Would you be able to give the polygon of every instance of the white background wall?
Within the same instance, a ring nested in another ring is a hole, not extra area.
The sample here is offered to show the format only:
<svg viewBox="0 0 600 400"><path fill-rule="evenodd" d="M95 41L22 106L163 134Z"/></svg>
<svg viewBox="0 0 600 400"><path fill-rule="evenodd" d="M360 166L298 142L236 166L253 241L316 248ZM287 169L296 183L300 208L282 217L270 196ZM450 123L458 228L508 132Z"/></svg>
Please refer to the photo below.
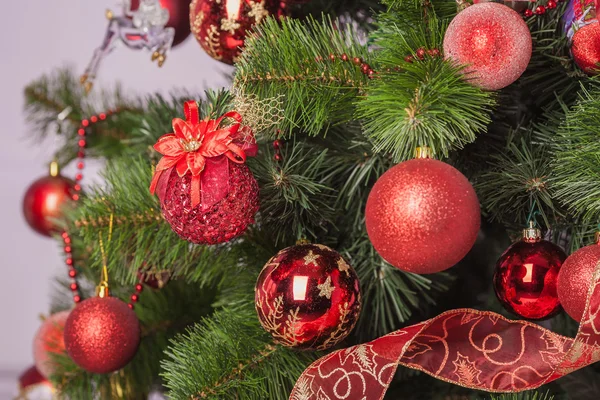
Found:
<svg viewBox="0 0 600 400"><path fill-rule="evenodd" d="M47 173L47 163L51 158L54 142L50 141L44 144L32 140L23 113L23 100L22 91L26 84L57 67L71 65L79 72L83 71L94 49L102 40L107 21L104 16L105 8L119 10L118 0L1 0L0 47L0 298L0 381L5 381L32 364L31 343L39 323L38 314L47 313L49 296L53 277L66 272L58 244L54 241L36 234L27 227L21 213L21 200L27 186L34 180ZM101 67L99 83L109 86L118 80L134 93L167 92L173 88L185 88L199 92L202 88L224 86L230 68L208 57L192 36L173 51L162 69L151 63L149 53L132 51L122 46L109 56ZM0 399L9 398L7 390L6 383L0 389ZM73 176L73 168L63 170L65 175ZM90 183L88 172L85 182Z"/></svg>

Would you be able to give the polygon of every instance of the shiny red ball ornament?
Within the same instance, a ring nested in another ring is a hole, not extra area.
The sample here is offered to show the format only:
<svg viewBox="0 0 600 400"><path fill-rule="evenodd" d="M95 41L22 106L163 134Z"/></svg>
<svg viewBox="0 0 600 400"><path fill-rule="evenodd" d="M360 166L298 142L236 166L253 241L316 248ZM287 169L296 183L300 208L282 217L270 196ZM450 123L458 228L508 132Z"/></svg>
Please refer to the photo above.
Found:
<svg viewBox="0 0 600 400"><path fill-rule="evenodd" d="M187 174L180 178L176 172L170 175L165 196L162 200L162 211L165 219L170 225L174 232L184 239L197 244L214 244L226 242L242 234L250 224L254 223L254 216L259 208L259 189L258 184L252 173L245 164L238 164L231 162L229 166L229 192L226 197L205 211L201 205L191 208L191 174Z"/></svg>
<svg viewBox="0 0 600 400"><path fill-rule="evenodd" d="M19 394L15 400L39 400L46 399L50 400L55 398L52 388L52 384L41 374L35 366L32 366L19 375L18 384Z"/></svg>
<svg viewBox="0 0 600 400"><path fill-rule="evenodd" d="M467 79L475 85L483 89L496 90L506 87L518 79L528 66L532 52L532 41L530 31L520 14L505 5L490 2L486 3L475 4L461 11L451 22L446 32L443 45L446 58L452 59L461 65L468 65L463 71Z"/></svg>
<svg viewBox="0 0 600 400"><path fill-rule="evenodd" d="M165 27L171 27L175 29L175 35L172 46L175 46L183 42L190 34L189 9L191 0L159 0L161 6L169 11L169 19ZM137 10L139 6L140 0L131 0L131 11Z"/></svg>
<svg viewBox="0 0 600 400"><path fill-rule="evenodd" d="M480 206L475 191L465 176L448 164L429 158L417 158L397 164L381 176L374 186L369 195L366 206L366 227L371 242L377 251L387 262L404 271L421 274L440 272L458 263L469 251L475 242L480 226ZM427 153L422 157L430 157Z"/></svg>
<svg viewBox="0 0 600 400"><path fill-rule="evenodd" d="M560 271L558 279L558 295L561 303L566 312L576 321L581 321L585 309L588 292L592 283L595 269L600 264L600 235L597 235L597 240L595 244L584 247L578 250L569 256L564 263Z"/></svg>
<svg viewBox="0 0 600 400"><path fill-rule="evenodd" d="M57 220L63 217L63 207L68 206L75 191L75 182L58 174L58 169L53 169L50 175L39 179L32 183L27 190L24 196L22 206L23 213L29 226L39 233L46 236L50 236L58 231ZM54 164L51 168L58 168Z"/></svg>
<svg viewBox="0 0 600 400"><path fill-rule="evenodd" d="M523 318L537 320L549 318L561 312L561 307L557 291L557 282L560 269L567 256L561 248L551 242L541 239L541 232L532 226L528 229L524 230L523 239L509 247L498 260L494 276L494 287L497 297L507 310L518 315Z"/></svg>
<svg viewBox="0 0 600 400"><path fill-rule="evenodd" d="M89 372L101 374L112 372L120 369L127 365L136 354L140 341L140 325L136 314L122 301L113 297L94 297L85 300L78 304L71 312L66 322L64 332L64 339L67 353L76 364Z"/></svg>
<svg viewBox="0 0 600 400"><path fill-rule="evenodd" d="M33 343L33 353L35 364L37 369L45 378L49 378L53 374L55 366L52 360L52 354L57 354L64 353L65 349L64 338L64 326L71 311L63 311L54 314L45 319L35 335Z"/></svg>
<svg viewBox="0 0 600 400"><path fill-rule="evenodd" d="M596 75L600 67L598 64L600 63L600 22L595 22L584 26L577 30L573 36L571 49L575 63L585 72L590 75Z"/></svg>
<svg viewBox="0 0 600 400"><path fill-rule="evenodd" d="M241 53L247 33L251 29L269 16L283 16L285 11L280 0L193 0L190 9L190 24L194 35L204 50L213 58L228 64L234 64Z"/></svg>
<svg viewBox="0 0 600 400"><path fill-rule="evenodd" d="M354 270L339 253L326 246L315 244L302 244L283 249L269 260L260 274L255 289L255 302L259 320L265 330L271 334L276 342L285 346L298 349L323 350L333 346L345 338L356 324L360 311L360 291L358 278Z"/></svg>

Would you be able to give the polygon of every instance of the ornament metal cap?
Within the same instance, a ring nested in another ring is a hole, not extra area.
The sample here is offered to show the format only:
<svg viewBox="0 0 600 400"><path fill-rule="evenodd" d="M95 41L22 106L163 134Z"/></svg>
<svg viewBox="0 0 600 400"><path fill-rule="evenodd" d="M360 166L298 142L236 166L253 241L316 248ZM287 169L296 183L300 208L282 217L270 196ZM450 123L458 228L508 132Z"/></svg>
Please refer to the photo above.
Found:
<svg viewBox="0 0 600 400"><path fill-rule="evenodd" d="M539 242L542 238L541 230L540 229L535 227L535 223L532 221L529 222L529 227L524 229L523 228L522 235L523 241L527 242L528 243L534 243Z"/></svg>
<svg viewBox="0 0 600 400"><path fill-rule="evenodd" d="M110 297L110 292L109 288L108 283L103 281L96 288L96 296L101 298L105 298Z"/></svg>
<svg viewBox="0 0 600 400"><path fill-rule="evenodd" d="M51 177L55 177L59 175L59 171L60 172L58 163L54 160L49 164L49 174Z"/></svg>
<svg viewBox="0 0 600 400"><path fill-rule="evenodd" d="M433 152L431 148L426 146L420 146L415 149L415 158L420 159L425 159L425 158L429 159L433 158Z"/></svg>
<svg viewBox="0 0 600 400"><path fill-rule="evenodd" d="M600 245L600 231L599 231L595 233L595 243L599 245Z"/></svg>

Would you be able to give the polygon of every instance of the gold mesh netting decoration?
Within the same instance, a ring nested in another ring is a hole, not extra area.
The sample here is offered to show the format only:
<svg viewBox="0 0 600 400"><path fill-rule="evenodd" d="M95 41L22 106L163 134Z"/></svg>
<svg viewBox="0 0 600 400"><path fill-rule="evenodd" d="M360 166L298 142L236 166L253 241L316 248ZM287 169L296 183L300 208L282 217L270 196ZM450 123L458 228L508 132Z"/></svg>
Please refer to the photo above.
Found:
<svg viewBox="0 0 600 400"><path fill-rule="evenodd" d="M260 99L255 94L246 94L239 90L233 90L233 109L239 113L243 118L243 125L249 126L256 135L265 134L267 135L275 133L278 125L283 121L284 117L283 101L284 97L282 94L275 97Z"/></svg>

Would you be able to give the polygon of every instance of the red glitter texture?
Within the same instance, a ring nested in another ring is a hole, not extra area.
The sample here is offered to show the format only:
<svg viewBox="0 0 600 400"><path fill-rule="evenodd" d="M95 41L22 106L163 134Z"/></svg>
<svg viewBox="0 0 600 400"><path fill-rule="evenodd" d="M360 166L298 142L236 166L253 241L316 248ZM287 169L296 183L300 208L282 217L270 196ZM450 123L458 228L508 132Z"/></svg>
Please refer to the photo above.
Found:
<svg viewBox="0 0 600 400"><path fill-rule="evenodd" d="M54 220L62 218L62 208L69 202L74 191L74 182L60 175L55 177L51 176L42 177L34 182L27 190L24 196L23 203L23 213L27 222L34 230L43 235L49 236L57 231L58 228Z"/></svg>
<svg viewBox="0 0 600 400"><path fill-rule="evenodd" d="M193 0L190 6L190 24L194 35L205 51L213 58L228 64L234 64L241 53L248 30L250 30L270 15L280 16L284 15L280 0L262 0L258 1L238 0Z"/></svg>
<svg viewBox="0 0 600 400"><path fill-rule="evenodd" d="M293 246L282 250L269 260L260 274L255 291L256 310L261 324L273 337L277 343L298 349L323 350L331 347L343 340L352 330L360 314L360 291L358 278L352 267L346 263L339 253L323 245L306 244Z"/></svg>
<svg viewBox="0 0 600 400"><path fill-rule="evenodd" d="M576 31L573 37L572 47L571 49L575 63L588 74L593 75L597 74L599 69L598 64L600 61L600 23L596 22L585 26Z"/></svg>
<svg viewBox="0 0 600 400"><path fill-rule="evenodd" d="M446 57L454 60L461 65L468 65L464 72L473 84L487 90L496 90L506 87L518 79L528 66L532 51L532 42L529 28L518 13L505 5L490 2L472 5L461 12L452 20L445 34L443 46Z"/></svg>
<svg viewBox="0 0 600 400"><path fill-rule="evenodd" d="M574 319L579 322L581 319L585 310L587 295L593 280L593 274L596 267L600 261L600 244L594 244L580 249L568 257L564 263L559 273L558 280L558 294L560 302L567 313Z"/></svg>
<svg viewBox="0 0 600 400"><path fill-rule="evenodd" d="M465 176L448 164L432 159L414 159L396 165L381 176L374 186L367 201L366 210L366 226L369 237L374 247L384 259L401 270L421 274L440 272L453 266L465 256L474 244L480 227L480 209L478 199L473 188Z"/></svg>
<svg viewBox="0 0 600 400"><path fill-rule="evenodd" d="M506 309L524 318L538 320L552 317L561 311L557 290L557 282L559 270L567 256L561 248L550 242L542 240L538 242L530 243L522 240L509 247L500 258L497 263L494 278L494 287L497 297Z"/></svg>
<svg viewBox="0 0 600 400"><path fill-rule="evenodd" d="M226 242L242 234L250 224L254 223L254 216L259 208L259 191L258 184L247 165L229 162L229 192L227 196L207 210L202 210L202 204L191 209L191 174L189 173L180 178L175 172L170 176L165 196L162 200L162 210L165 218L175 233L184 239L196 244L214 244Z"/></svg>
<svg viewBox="0 0 600 400"><path fill-rule="evenodd" d="M127 304L116 298L110 297L95 297L86 300L77 305L71 312L64 329L64 339L67 352L73 361L82 368L90 372L100 374L112 372L122 368L133 358L137 351L140 340L140 325L137 317Z"/></svg>
<svg viewBox="0 0 600 400"><path fill-rule="evenodd" d="M53 314L44 321L37 332L33 342L33 354L36 367L39 372L43 377L47 378L53 373L55 365L52 363L51 354L54 353L59 354L65 352L65 347L63 335L64 327L70 311L64 311Z"/></svg>

